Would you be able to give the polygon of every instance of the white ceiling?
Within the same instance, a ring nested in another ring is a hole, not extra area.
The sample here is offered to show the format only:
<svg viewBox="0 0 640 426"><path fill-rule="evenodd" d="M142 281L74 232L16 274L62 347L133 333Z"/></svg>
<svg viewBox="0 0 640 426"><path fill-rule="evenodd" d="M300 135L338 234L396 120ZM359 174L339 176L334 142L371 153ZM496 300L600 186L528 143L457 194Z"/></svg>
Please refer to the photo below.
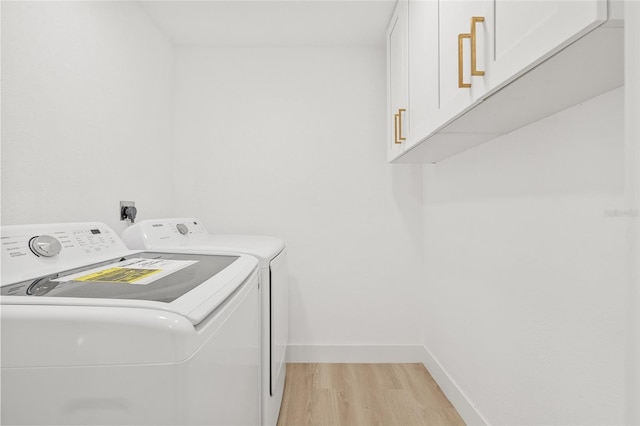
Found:
<svg viewBox="0 0 640 426"><path fill-rule="evenodd" d="M144 9L176 45L255 46L267 46L384 45L386 27L393 11L395 0L262 0L254 1L236 0L164 1L147 0L141 2Z"/></svg>

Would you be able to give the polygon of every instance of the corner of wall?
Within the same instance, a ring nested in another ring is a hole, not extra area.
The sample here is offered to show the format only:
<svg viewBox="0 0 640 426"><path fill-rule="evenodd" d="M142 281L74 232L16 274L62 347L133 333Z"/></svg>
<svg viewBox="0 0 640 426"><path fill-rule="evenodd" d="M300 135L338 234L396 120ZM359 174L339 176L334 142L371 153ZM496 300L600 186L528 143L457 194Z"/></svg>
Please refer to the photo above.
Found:
<svg viewBox="0 0 640 426"><path fill-rule="evenodd" d="M440 388L463 419L467 425L488 425L490 424L484 417L477 408L474 403L462 389L448 373L440 363L433 355L425 345L423 348L423 358L422 363L429 372Z"/></svg>

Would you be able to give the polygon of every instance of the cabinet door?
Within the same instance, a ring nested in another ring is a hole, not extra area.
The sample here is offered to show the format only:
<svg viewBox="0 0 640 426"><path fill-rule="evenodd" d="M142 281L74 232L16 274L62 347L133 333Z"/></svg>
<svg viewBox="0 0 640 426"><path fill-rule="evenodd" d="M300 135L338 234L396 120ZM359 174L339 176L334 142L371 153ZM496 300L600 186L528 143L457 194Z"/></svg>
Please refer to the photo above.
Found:
<svg viewBox="0 0 640 426"><path fill-rule="evenodd" d="M441 116L440 121L444 123L457 115L485 94L488 87L489 63L487 59L491 57L492 47L492 34L490 30L493 25L492 1L476 0L439 0L439 16L440 94L439 105ZM476 72L472 73L472 56L475 56L475 68ZM480 18L474 22L472 18Z"/></svg>
<svg viewBox="0 0 640 426"><path fill-rule="evenodd" d="M389 161L404 151L404 145L409 136L408 92L408 13L407 0L399 0L387 31L387 55L388 97L388 136L387 141Z"/></svg>
<svg viewBox="0 0 640 426"><path fill-rule="evenodd" d="M491 88L495 88L513 79L533 66L547 58L602 23L607 19L607 0L493 0L495 13L494 26L491 30L494 35L494 51L491 59L489 81Z"/></svg>
<svg viewBox="0 0 640 426"><path fill-rule="evenodd" d="M409 131L411 137L408 142L407 147L419 142L422 138L426 137L436 129L439 123L437 122L439 105L438 56L438 0L408 0L409 32L409 102L411 107L408 112L410 126Z"/></svg>

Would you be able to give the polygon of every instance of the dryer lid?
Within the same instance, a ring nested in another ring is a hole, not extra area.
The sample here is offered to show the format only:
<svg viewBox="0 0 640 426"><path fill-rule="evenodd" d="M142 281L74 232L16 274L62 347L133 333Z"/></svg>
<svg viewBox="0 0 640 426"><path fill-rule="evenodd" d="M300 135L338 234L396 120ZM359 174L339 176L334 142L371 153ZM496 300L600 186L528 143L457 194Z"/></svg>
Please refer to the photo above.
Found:
<svg viewBox="0 0 640 426"><path fill-rule="evenodd" d="M217 251L222 252L229 252L247 254L256 257L260 262L261 267L268 267L270 262L282 252L285 248L284 241L277 238L267 236L239 235L211 234L205 240L198 244L194 244L192 248Z"/></svg>
<svg viewBox="0 0 640 426"><path fill-rule="evenodd" d="M156 250L161 249L188 249L220 253L222 252L248 254L259 259L261 268L268 268L271 261L285 249L285 243L280 239L268 236L252 235L238 235L210 234L199 219L192 218L175 218L169 219L142 220L127 228L122 234L122 238L129 248L134 249Z"/></svg>

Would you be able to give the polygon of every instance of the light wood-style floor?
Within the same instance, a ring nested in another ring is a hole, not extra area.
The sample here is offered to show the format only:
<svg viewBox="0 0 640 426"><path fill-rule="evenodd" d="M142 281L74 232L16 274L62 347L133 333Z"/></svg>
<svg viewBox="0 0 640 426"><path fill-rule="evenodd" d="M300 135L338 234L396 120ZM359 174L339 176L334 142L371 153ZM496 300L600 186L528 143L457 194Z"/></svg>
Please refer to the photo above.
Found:
<svg viewBox="0 0 640 426"><path fill-rule="evenodd" d="M278 424L280 426L326 425L365 426L381 425L388 426L397 425L410 426L427 425L450 426L464 425L463 421L431 376L422 364L288 364L286 384Z"/></svg>

